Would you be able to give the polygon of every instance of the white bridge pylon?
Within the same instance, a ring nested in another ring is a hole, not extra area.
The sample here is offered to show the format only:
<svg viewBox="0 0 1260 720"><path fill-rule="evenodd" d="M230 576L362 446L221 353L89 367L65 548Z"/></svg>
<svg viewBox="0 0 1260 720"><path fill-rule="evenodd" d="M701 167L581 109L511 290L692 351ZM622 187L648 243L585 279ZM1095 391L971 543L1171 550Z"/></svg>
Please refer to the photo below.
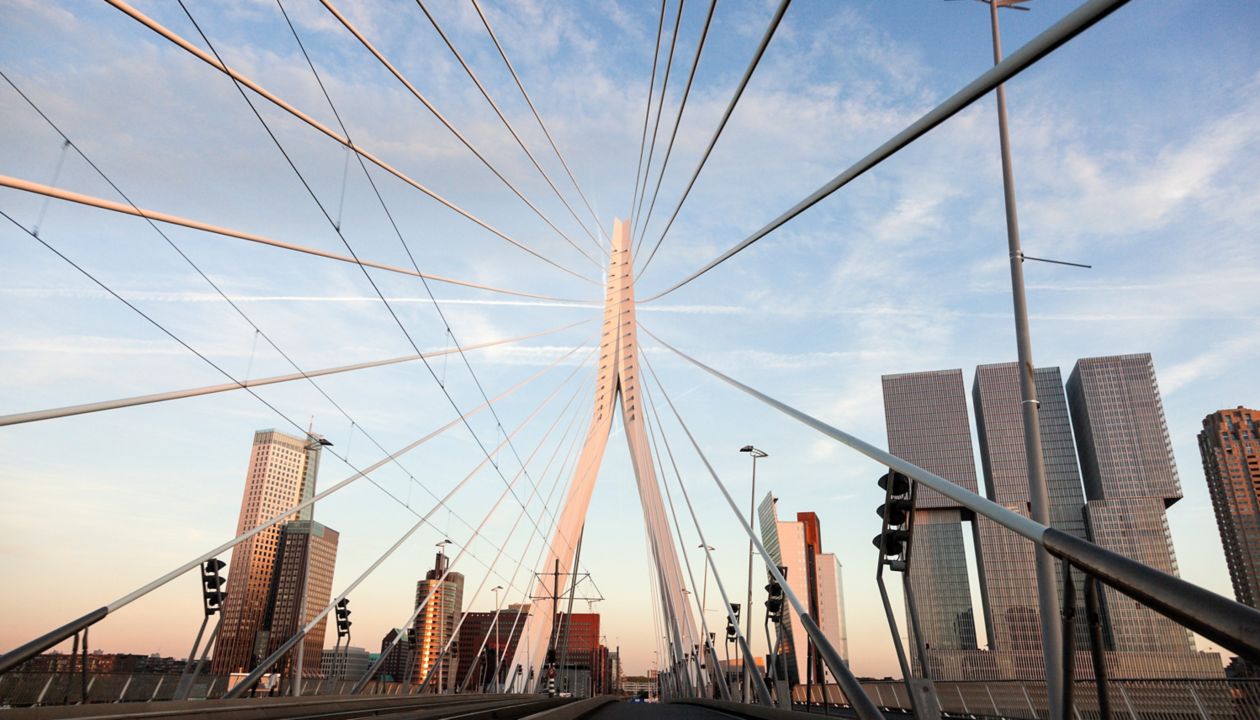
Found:
<svg viewBox="0 0 1260 720"><path fill-rule="evenodd" d="M649 540L652 572L658 572L656 583L671 656L671 664L681 669L683 654L696 645L703 645L687 606L682 573L659 488L643 415L639 367L630 229L625 221L615 220L608 271L598 373L591 424L569 486L544 565L538 571L544 573L573 571L573 560L608 440L618 399ZM534 599L512 663L507 666L506 681L512 685L519 667L527 689L537 688L560 602ZM551 597L552 587L541 574L534 593L535 598Z"/></svg>

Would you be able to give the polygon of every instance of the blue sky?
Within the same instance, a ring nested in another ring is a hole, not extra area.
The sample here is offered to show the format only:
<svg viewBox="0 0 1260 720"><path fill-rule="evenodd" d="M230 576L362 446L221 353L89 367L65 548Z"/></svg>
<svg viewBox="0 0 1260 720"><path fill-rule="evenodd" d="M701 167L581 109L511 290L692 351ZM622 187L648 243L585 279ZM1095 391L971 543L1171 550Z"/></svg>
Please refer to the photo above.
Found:
<svg viewBox="0 0 1260 720"><path fill-rule="evenodd" d="M1132 3L1007 86L1025 251L1094 265L1094 270L1027 266L1035 358L1068 371L1077 357L1134 352L1153 353L1186 498L1168 513L1183 576L1226 595L1231 592L1194 439L1203 416L1219 408L1260 403L1252 374L1260 336L1251 312L1260 214L1260 51L1254 2ZM641 311L641 321L670 342L767 392L875 443L884 442L880 374L961 366L969 384L976 364L1013 360L1014 350L993 103L989 97L707 276ZM0 647L9 647L119 595L228 537L235 525L252 431L286 422L248 394L230 394L7 428L0 435L0 573L25 592L0 597ZM991 62L986 7L970 2L795 2L639 292L665 288L791 205L984 70ZM0 9L10 39L0 49L0 66L138 205L340 253L345 249L227 78L105 4L13 2ZM0 413L221 382L224 378L101 291L14 226L0 227ZM658 7L647 3L485 3L488 15L605 227L629 212ZM891 675L896 667L872 584L879 468L700 374L644 341L669 391L732 492L747 495L746 442L772 453L759 469L759 491L773 489L785 511L816 510L826 546L844 562L852 661L859 675ZM575 270L599 273L483 168L317 3L287 2L289 11L355 141L514 237ZM163 229L304 370L405 354L412 348L356 267L178 228ZM292 371L149 226L135 219L0 189L0 208L56 246L233 375L255 377ZM341 8L501 171L578 243L587 242L411 2ZM356 466L380 457L369 436L393 450L454 417L429 373L415 363L321 380L354 425L308 384L275 385L258 393L303 426L310 418ZM593 501L583 557L604 595L604 632L636 672L651 663L646 562L628 455L616 433ZM597 301L600 291L526 255L379 171L373 175L423 271L553 295ZM773 10L771 3L727 0L718 6L653 220L652 240L690 173ZM336 123L274 4L262 0L188 5L225 60L322 122ZM344 235L361 257L403 266L409 263L358 166L341 148L273 107L259 107L324 204L339 213ZM463 540L496 498L503 480L487 471L354 595L356 643L370 648L407 614L414 586L444 533ZM343 533L335 586L344 587L415 519L375 486L357 483L318 507L316 517ZM102 623L92 643L106 649L183 654L198 619L194 581L182 579ZM492 340L596 317L596 308L503 301L501 296L434 285L459 342ZM468 3L433 2L431 10L560 187L579 204ZM452 430L372 477L420 513L472 468L482 456L466 430ZM61 153L59 138L6 86L1 87L1 173L49 184ZM493 395L591 338L592 323L518 346L468 354L480 383ZM677 453L728 585L742 588L744 541L693 453ZM446 347L450 339L414 278L372 273L420 348ZM661 133L668 132L708 3L687 2ZM496 407L505 427L519 424L576 366L584 351ZM575 412L590 408L585 367L513 442L527 456L576 390ZM1031 13L1004 13L1004 44L1010 52L1076 6L1042 0ZM55 185L118 201L91 168L69 153ZM462 410L480 403L480 392L459 361L433 363ZM470 550L488 563L515 517L505 505ZM138 8L200 46L177 4L144 2ZM529 468L546 490L556 475L540 472L568 414ZM483 443L502 437L491 416L471 421ZM325 487L351 471L329 456L320 475ZM469 564L470 588L485 573Z"/></svg>

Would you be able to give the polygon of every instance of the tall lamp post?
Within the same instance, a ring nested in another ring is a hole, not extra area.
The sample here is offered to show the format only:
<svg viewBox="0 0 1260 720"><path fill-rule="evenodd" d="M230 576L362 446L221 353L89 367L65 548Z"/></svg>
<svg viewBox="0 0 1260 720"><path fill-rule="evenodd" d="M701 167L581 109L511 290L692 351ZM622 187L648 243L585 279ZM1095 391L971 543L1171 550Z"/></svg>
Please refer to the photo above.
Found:
<svg viewBox="0 0 1260 720"><path fill-rule="evenodd" d="M1029 493L1032 519L1046 526L1051 525L1040 430L1034 363L1032 353L1023 270L1024 256L1021 245L1012 165L1004 84L998 84L996 92L1004 200L1020 380L1025 452L1028 466ZM1036 546L1035 558L1042 640L1048 694L1049 716L1052 720L1064 719L1069 709L1062 707L1063 683L1072 681L1063 674L1063 643L1057 628L1060 611L1055 567L1052 558L1042 546ZM1021 5L1029 0L979 0L989 5L994 64L1001 63L1002 57L998 12L1000 8L1028 11Z"/></svg>
<svg viewBox="0 0 1260 720"><path fill-rule="evenodd" d="M494 652L496 656L500 653L500 647L499 622L501 615L500 597L499 593L504 589L500 584L492 589L495 595L495 604L496 610L493 622L495 631L495 641ZM492 681L492 692L498 692L498 669L496 664Z"/></svg>
<svg viewBox="0 0 1260 720"><path fill-rule="evenodd" d="M758 449L751 445L746 445L741 448L740 452L749 454L752 460L752 468L748 524L750 529L755 527L756 465L758 459L768 457L768 453ZM744 636L750 643L752 636L752 600L753 584L752 580L754 549L753 540L750 536L748 555L748 571L746 627ZM742 668L743 680L743 696L745 704L750 702L752 694L752 678L751 673L756 671L754 666L751 670L748 666L753 658L745 658Z"/></svg>
<svg viewBox="0 0 1260 720"><path fill-rule="evenodd" d="M704 566L704 577L702 589L702 600L701 605L702 613L707 612L707 578L709 563L705 561ZM698 547L707 553L711 553L716 550L716 548L702 543Z"/></svg>

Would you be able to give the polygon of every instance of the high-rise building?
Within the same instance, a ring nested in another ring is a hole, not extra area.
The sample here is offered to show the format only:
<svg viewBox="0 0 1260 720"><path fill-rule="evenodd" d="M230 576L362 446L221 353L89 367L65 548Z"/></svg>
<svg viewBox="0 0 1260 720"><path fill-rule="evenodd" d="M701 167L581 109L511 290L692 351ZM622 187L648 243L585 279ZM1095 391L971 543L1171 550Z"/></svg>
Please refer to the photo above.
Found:
<svg viewBox="0 0 1260 720"><path fill-rule="evenodd" d="M529 605L515 605L496 611L464 613L455 646L455 676L461 685L467 681L467 690L474 691L480 687L487 687L493 682L496 665L499 669L500 681L505 680L506 666L510 662L529 613Z"/></svg>
<svg viewBox="0 0 1260 720"><path fill-rule="evenodd" d="M1260 411L1239 407L1235 409L1218 411L1206 417L1198 438L1205 476L1215 512L1219 531L1236 598L1239 602L1255 607L1260 600L1260 450Z"/></svg>
<svg viewBox="0 0 1260 720"><path fill-rule="evenodd" d="M833 553L819 553L816 557L818 605L818 616L817 621L823 633L845 661L849 662L847 639L847 629L844 608L842 572L842 566L837 556ZM827 676L829 682L835 682L834 678Z"/></svg>
<svg viewBox="0 0 1260 720"><path fill-rule="evenodd" d="M443 551L436 555L435 567L426 573L425 579L417 582L415 607L423 607L417 616L415 624L416 642L415 672L413 676L415 682L423 683L433 671L430 687L452 690L459 686L454 671L457 664L453 656L456 648L452 640L461 610L464 579L463 575L449 570L449 559ZM452 646L443 653L449 641Z"/></svg>
<svg viewBox="0 0 1260 720"><path fill-rule="evenodd" d="M821 530L817 515L812 512L798 512L795 521L779 520L777 516L777 498L768 493L759 506L758 513L763 544L777 565L784 569L789 588L804 603L827 639L847 662L848 658L844 626L843 604L839 562L834 554L822 553ZM785 601L783 613L784 621L780 627L780 652L784 657L789 683L821 682L827 671L819 653L811 651L812 647L800 618Z"/></svg>
<svg viewBox="0 0 1260 720"><path fill-rule="evenodd" d="M231 553L222 622L213 655L212 672L224 675L235 672L247 672L266 655L267 639L261 635L274 573L281 534L280 526L272 526L234 547ZM320 456L321 444L318 437L296 438L274 430L263 430L255 433L237 527L237 535L259 525L313 495ZM311 520L311 514L309 508L293 515L289 520Z"/></svg>
<svg viewBox="0 0 1260 720"><path fill-rule="evenodd" d="M336 531L311 520L299 520L284 524L281 530L265 618L260 636L267 635L267 654L272 653L314 619L330 603L339 536ZM318 677L322 671L318 659L322 651L327 625L327 615L306 634L300 645L302 657L302 673L304 677ZM286 671L297 660L295 648L276 664L277 671Z"/></svg>
<svg viewBox="0 0 1260 720"><path fill-rule="evenodd" d="M1044 677L1034 546L986 518L979 516L977 554L989 649L1003 655L997 662L1006 678L1032 679ZM973 385L973 399L986 497L1026 517L1031 517L1027 456L1024 440L1023 410L1019 368L1016 362L978 366ZM1035 370L1042 450L1052 526L1078 538L1086 538L1082 484L1061 375L1057 366ZM1075 645L1081 649L1088 647L1088 630L1083 613L1077 613ZM1078 607L1083 607L1084 574L1074 571ZM1056 568L1060 598L1063 585L1060 568Z"/></svg>
<svg viewBox="0 0 1260 720"><path fill-rule="evenodd" d="M397 682L401 683L411 678L414 674L414 646L405 633L400 639L400 632L396 629L390 629L382 639L380 654L385 657L377 671L376 679L391 682ZM398 638L397 643L393 642Z"/></svg>
<svg viewBox="0 0 1260 720"><path fill-rule="evenodd" d="M557 691L570 692L576 697L591 696L608 692L608 650L601 642L600 627L600 615L596 613L560 613L557 618L557 636L555 642L557 670Z"/></svg>
<svg viewBox="0 0 1260 720"><path fill-rule="evenodd" d="M936 679L947 679L963 673L948 658L957 652L977 649L976 633L962 523L972 515L945 496L921 486L916 489L913 556L908 579L916 599L929 668ZM882 376L882 386L889 451L970 491L977 492L977 481L962 371L957 369ZM907 630L916 667L922 667L912 629Z"/></svg>
<svg viewBox="0 0 1260 720"><path fill-rule="evenodd" d="M1086 498L1086 520L1090 539L1095 544L1169 574L1179 574L1165 509L1182 497L1181 489L1151 357L1148 353L1079 359L1066 385L1083 475ZM1105 587L1102 600L1109 649L1146 659L1131 672L1133 677L1201 677L1204 653L1196 653L1188 630L1117 591ZM1220 675L1219 657L1215 662L1216 676Z"/></svg>

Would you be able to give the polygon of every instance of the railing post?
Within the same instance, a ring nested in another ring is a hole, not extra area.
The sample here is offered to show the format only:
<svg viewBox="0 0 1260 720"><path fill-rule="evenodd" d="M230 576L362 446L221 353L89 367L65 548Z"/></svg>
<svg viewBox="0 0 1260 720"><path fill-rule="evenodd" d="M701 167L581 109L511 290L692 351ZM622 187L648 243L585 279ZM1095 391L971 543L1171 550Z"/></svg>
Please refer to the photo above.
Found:
<svg viewBox="0 0 1260 720"><path fill-rule="evenodd" d="M1130 716L1131 720L1139 720L1136 712L1125 689L1124 685L1121 684L1117 686Z"/></svg>
<svg viewBox="0 0 1260 720"><path fill-rule="evenodd" d="M1199 697L1194 688L1191 685L1188 689L1202 720L1211 720L1209 716L1201 702Z"/></svg>
<svg viewBox="0 0 1260 720"><path fill-rule="evenodd" d="M1076 611L1074 583L1070 561L1062 560L1063 588L1064 598L1061 606L1062 622L1062 649L1063 673L1061 709L1065 715L1073 708L1075 658L1073 623ZM1053 692L1053 688L1047 683L1047 694Z"/></svg>
<svg viewBox="0 0 1260 720"><path fill-rule="evenodd" d="M1111 716L1109 693L1107 678L1107 664L1102 634L1102 623L1099 598L1098 580L1091 575L1087 575L1085 582L1086 617L1089 630L1090 647L1095 679L1097 700L1100 720L1110 720Z"/></svg>
<svg viewBox="0 0 1260 720"><path fill-rule="evenodd" d="M1026 686L1021 682L1020 687L1034 720L1039 720L1039 716L1037 714L1036 709L1028 693ZM1049 692L1049 687L1046 688Z"/></svg>

